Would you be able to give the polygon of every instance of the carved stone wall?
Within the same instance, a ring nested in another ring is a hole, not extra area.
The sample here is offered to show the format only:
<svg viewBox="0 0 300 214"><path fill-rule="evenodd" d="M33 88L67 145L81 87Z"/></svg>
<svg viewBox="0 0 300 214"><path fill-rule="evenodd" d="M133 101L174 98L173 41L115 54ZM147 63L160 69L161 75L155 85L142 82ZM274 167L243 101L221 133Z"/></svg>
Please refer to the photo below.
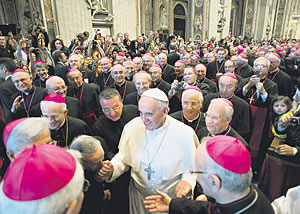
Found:
<svg viewBox="0 0 300 214"><path fill-rule="evenodd" d="M279 3L277 14L275 29L275 33L274 37L279 39L281 37L283 24L284 19L284 15L286 6L286 1L284 0L280 0Z"/></svg>
<svg viewBox="0 0 300 214"><path fill-rule="evenodd" d="M194 20L193 29L194 27L194 39L195 41L204 39L203 38L204 28L205 23L204 22L204 12L203 14L204 8L204 0L195 0L194 3L195 8Z"/></svg>
<svg viewBox="0 0 300 214"><path fill-rule="evenodd" d="M249 38L251 38L253 35L252 31L253 27L254 8L255 4L255 0L248 0L248 4L247 4L245 16L246 16L245 26L244 35L248 37Z"/></svg>

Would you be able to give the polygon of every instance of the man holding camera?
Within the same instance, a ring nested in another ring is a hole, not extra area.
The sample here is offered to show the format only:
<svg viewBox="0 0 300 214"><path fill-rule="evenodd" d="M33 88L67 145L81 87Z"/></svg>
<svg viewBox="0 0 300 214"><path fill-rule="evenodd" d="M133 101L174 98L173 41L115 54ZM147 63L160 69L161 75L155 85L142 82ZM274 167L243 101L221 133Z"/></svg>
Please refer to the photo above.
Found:
<svg viewBox="0 0 300 214"><path fill-rule="evenodd" d="M268 71L270 66L270 61L264 57L258 57L254 62L254 67L253 75L249 78L245 79L244 83L241 84L242 88L239 92L239 96L246 100L250 105L252 110L252 114L254 119L254 126L251 138L249 143L251 150L252 163L252 167L254 171L254 180L256 180L260 171L262 163L263 162L268 145L264 142L269 142L268 135L269 130L270 126L269 111L270 104L272 100L272 97L277 96L278 92L278 87L276 83L267 78Z"/></svg>

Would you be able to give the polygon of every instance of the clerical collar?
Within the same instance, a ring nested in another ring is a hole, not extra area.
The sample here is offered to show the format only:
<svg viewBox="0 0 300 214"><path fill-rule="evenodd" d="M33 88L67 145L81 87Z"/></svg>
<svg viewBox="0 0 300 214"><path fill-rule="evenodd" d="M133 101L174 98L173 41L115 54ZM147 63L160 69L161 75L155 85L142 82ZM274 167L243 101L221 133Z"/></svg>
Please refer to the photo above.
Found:
<svg viewBox="0 0 300 214"><path fill-rule="evenodd" d="M8 75L6 78L5 76L5 81L7 81L10 77L11 79L12 74Z"/></svg>
<svg viewBox="0 0 300 214"><path fill-rule="evenodd" d="M125 76L125 79L129 81L132 81L133 77L132 76L130 77Z"/></svg>
<svg viewBox="0 0 300 214"><path fill-rule="evenodd" d="M214 135L209 133L210 136L221 135L228 135L231 130L231 127L228 125L224 131L220 133L216 134L214 134Z"/></svg>
<svg viewBox="0 0 300 214"><path fill-rule="evenodd" d="M238 214L243 213L255 204L258 198L258 192L252 187L250 187L250 191L248 195L241 199L228 204L217 204L218 209L222 212L220 213L234 213Z"/></svg>
<svg viewBox="0 0 300 214"><path fill-rule="evenodd" d="M156 83L154 82L153 84L155 87L161 85L159 84L163 81L161 79L160 81Z"/></svg>
<svg viewBox="0 0 300 214"><path fill-rule="evenodd" d="M60 129L64 126L66 119L64 117L64 120L62 124L57 128L55 129L56 131Z"/></svg>
<svg viewBox="0 0 300 214"><path fill-rule="evenodd" d="M115 85L116 87L121 88L125 86L126 80L120 85L119 86L116 82Z"/></svg>
<svg viewBox="0 0 300 214"><path fill-rule="evenodd" d="M29 91L30 92L22 92L27 96L33 93L35 88L33 84L32 87Z"/></svg>
<svg viewBox="0 0 300 214"><path fill-rule="evenodd" d="M200 114L199 112L198 115L192 120L188 120L184 115L183 113L183 115L184 119L190 123L198 119Z"/></svg>
<svg viewBox="0 0 300 214"><path fill-rule="evenodd" d="M41 79L41 81L46 81L49 76L48 74L44 79Z"/></svg>

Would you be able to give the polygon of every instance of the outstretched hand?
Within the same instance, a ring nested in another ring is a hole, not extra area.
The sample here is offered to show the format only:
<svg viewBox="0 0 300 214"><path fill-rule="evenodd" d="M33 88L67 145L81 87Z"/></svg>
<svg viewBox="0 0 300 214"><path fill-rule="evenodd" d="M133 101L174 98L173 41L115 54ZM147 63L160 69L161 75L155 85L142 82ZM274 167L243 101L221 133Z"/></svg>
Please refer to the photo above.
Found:
<svg viewBox="0 0 300 214"><path fill-rule="evenodd" d="M145 198L144 205L145 203L145 208L148 209L149 212L168 212L169 210L169 205L172 199L165 193L162 192L158 190L156 190L156 192L158 195L149 196Z"/></svg>

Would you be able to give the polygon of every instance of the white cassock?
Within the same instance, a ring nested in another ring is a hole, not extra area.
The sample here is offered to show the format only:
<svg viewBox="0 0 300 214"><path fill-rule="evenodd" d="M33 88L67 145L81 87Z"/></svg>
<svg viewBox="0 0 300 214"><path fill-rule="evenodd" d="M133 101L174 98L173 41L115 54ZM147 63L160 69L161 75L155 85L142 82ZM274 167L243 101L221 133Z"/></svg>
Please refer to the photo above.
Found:
<svg viewBox="0 0 300 214"><path fill-rule="evenodd" d="M271 204L275 212L275 214L299 214L300 210L300 186L295 186L297 187L290 188L287 192L286 196L281 196L281 197L274 200Z"/></svg>
<svg viewBox="0 0 300 214"><path fill-rule="evenodd" d="M184 180L191 184L194 189L196 182L196 176L189 173L191 169L195 170L194 163L194 155L199 142L197 136L192 128L177 120L168 115L163 126L153 131L146 130L145 126L140 117L135 118L125 125L119 144L119 151L111 161L114 167L114 171L109 183L131 168L131 180L129 189L130 209L131 214L137 214L149 213L144 207L143 202L146 196L156 194L155 190L159 190L165 192L173 198L175 197L175 189L179 180Z"/></svg>

